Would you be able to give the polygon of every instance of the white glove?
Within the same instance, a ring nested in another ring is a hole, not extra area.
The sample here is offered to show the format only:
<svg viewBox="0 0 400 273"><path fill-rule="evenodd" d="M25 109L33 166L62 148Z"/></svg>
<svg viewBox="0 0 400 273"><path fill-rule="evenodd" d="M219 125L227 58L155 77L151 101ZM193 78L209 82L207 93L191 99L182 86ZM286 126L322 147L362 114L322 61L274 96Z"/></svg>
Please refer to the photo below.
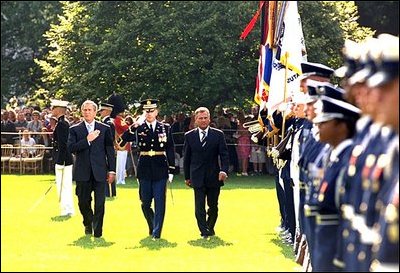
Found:
<svg viewBox="0 0 400 273"><path fill-rule="evenodd" d="M274 146L271 151L271 155L273 158L277 158L279 156L279 152Z"/></svg>
<svg viewBox="0 0 400 273"><path fill-rule="evenodd" d="M140 116L139 116L137 120L136 121L136 122L139 126L143 124L146 119L146 117L144 113Z"/></svg>
<svg viewBox="0 0 400 273"><path fill-rule="evenodd" d="M168 182L171 183L173 182L173 179L174 175L173 174L169 174L168 177Z"/></svg>

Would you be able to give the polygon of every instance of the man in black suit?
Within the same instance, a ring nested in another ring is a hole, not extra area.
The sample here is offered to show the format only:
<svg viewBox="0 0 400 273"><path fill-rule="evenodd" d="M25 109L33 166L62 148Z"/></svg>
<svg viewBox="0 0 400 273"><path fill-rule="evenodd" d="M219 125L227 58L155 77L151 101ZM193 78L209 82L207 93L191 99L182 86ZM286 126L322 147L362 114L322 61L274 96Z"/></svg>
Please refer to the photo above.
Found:
<svg viewBox="0 0 400 273"><path fill-rule="evenodd" d="M74 213L74 208L72 184L73 161L72 154L67 148L67 144L70 124L65 119L65 115L69 102L60 100L51 100L52 114L57 119L57 123L53 133L53 152L55 164L55 170L57 190L59 197L59 201L61 208L61 216L72 216Z"/></svg>
<svg viewBox="0 0 400 273"><path fill-rule="evenodd" d="M110 128L108 125L95 121L95 117L97 112L98 107L93 101L87 100L81 105L81 110L84 120L70 128L68 143L68 147L76 157L73 177L76 182L76 194L78 197L78 203L80 211L83 217L83 223L85 227L85 234L92 234L92 230L95 237L101 237L103 224L105 199L105 192L106 184L114 182L116 165L115 158L115 153ZM91 205L92 198L91 195L92 191L94 191L94 214Z"/></svg>
<svg viewBox="0 0 400 273"><path fill-rule="evenodd" d="M215 235L214 227L216 223L218 215L218 200L220 192L220 187L224 185L229 166L229 155L224 135L222 131L209 126L210 122L210 113L208 109L204 107L200 107L195 112L195 123L199 127L190 131L185 134L184 149L184 172L186 185L194 189L195 203L195 214L201 235L205 240L210 236ZM207 214L205 209L206 199L207 199L208 208ZM208 214L208 219L205 215Z"/></svg>

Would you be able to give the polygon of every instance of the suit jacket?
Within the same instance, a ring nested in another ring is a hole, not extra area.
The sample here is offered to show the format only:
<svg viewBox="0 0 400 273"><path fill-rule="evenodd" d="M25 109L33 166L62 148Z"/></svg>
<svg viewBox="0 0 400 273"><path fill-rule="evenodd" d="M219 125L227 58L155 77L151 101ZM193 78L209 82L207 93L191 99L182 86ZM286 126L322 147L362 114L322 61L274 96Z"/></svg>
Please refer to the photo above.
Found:
<svg viewBox="0 0 400 273"><path fill-rule="evenodd" d="M75 166L73 176L75 181L89 181L92 171L96 181L106 181L108 171L116 171L116 162L112 136L111 135L111 131L109 126L103 123L95 121L95 126L94 130L100 130L100 135L89 145L87 138L88 132L84 122L83 121L71 127L68 140L68 147L72 153L74 153L76 157Z"/></svg>
<svg viewBox="0 0 400 273"><path fill-rule="evenodd" d="M145 122L136 128L132 126L123 134L119 143L120 146L124 146L126 142L136 141L141 152L148 152L152 151L157 152L165 152L166 155L155 155L157 156L140 155L138 163L137 174L137 179L154 180L168 179L168 173L174 174L175 170L175 153L174 144L171 133L170 126L166 124L157 121L154 131L153 133Z"/></svg>
<svg viewBox="0 0 400 273"><path fill-rule="evenodd" d="M185 179L190 179L193 187L200 187L204 186L211 187L218 187L223 186L223 182L218 180L219 172L222 171L228 174L229 162L229 156L224 134L221 130L210 127L206 139L206 144L203 148L200 141L199 133L197 128L190 131L185 134L184 149L184 171Z"/></svg>
<svg viewBox="0 0 400 273"><path fill-rule="evenodd" d="M54 158L55 164L63 165L67 166L73 164L73 160L72 155L67 146L67 144L69 133L69 123L65 120L64 115L60 117L59 116L58 121L53 133L54 141L53 140Z"/></svg>

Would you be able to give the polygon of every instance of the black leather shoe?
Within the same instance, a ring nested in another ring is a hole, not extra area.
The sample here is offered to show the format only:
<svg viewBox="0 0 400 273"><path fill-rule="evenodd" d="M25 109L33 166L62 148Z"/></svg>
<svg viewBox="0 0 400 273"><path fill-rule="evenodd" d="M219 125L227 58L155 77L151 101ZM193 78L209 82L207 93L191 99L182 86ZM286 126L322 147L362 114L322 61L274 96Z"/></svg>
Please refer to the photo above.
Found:
<svg viewBox="0 0 400 273"><path fill-rule="evenodd" d="M92 227L90 226L85 226L85 234L87 235L91 235L92 233Z"/></svg>
<svg viewBox="0 0 400 273"><path fill-rule="evenodd" d="M94 233L94 237L97 238L103 237L102 236L102 234L100 234Z"/></svg>

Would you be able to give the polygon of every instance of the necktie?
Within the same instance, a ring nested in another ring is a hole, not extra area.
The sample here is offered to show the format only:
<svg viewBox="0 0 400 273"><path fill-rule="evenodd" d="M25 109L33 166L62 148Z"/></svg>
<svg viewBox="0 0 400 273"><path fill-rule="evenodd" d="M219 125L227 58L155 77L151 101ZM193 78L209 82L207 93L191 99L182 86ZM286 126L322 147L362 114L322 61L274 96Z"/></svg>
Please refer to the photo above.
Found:
<svg viewBox="0 0 400 273"><path fill-rule="evenodd" d="M202 147L204 147L206 144L206 131L201 131L202 135L201 140Z"/></svg>
<svg viewBox="0 0 400 273"><path fill-rule="evenodd" d="M153 133L153 128L151 123L150 126L151 133Z"/></svg>
<svg viewBox="0 0 400 273"><path fill-rule="evenodd" d="M90 133L93 131L92 128L91 124L87 124L87 128L89 134Z"/></svg>

